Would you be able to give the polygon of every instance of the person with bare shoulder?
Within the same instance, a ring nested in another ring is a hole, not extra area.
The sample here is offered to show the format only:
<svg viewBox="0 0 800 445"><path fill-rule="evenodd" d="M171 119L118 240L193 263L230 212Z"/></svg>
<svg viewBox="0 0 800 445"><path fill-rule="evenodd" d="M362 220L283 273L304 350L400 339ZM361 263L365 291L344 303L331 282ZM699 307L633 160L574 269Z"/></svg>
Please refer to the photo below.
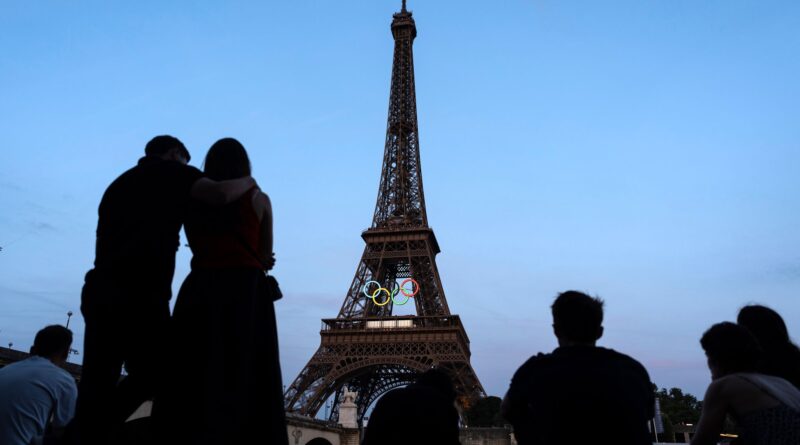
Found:
<svg viewBox="0 0 800 445"><path fill-rule="evenodd" d="M181 287L173 313L172 353L168 373L169 384L155 400L153 410L158 430L164 432L164 443L201 444L248 443L255 438L266 444L287 445L288 439L283 401L274 300L279 297L267 291L269 278L265 272L272 269L275 263L273 251L273 215L269 197L259 189L253 189L239 199L223 207L212 207L200 202L192 203L185 229L193 255L191 272ZM205 158L204 173L212 180L223 181L250 176L251 166L246 150L237 139L225 138L213 144Z"/></svg>
<svg viewBox="0 0 800 445"><path fill-rule="evenodd" d="M719 442L726 416L730 415L741 429L740 442L750 445L795 445L800 443L800 391L785 379L756 372L762 351L755 337L744 327L727 321L712 326L702 337L700 342L707 356L712 379L704 398L701 417L691 445L712 445Z"/></svg>
<svg viewBox="0 0 800 445"><path fill-rule="evenodd" d="M258 250L264 262L265 270L271 270L275 264L275 259L273 251L273 222L271 201L265 193L259 189L253 194L252 205L259 217L260 223L261 233L270 235L260 237L259 242Z"/></svg>
<svg viewBox="0 0 800 445"><path fill-rule="evenodd" d="M155 137L146 144L144 157L133 167L114 180L105 191L99 206L94 268L87 273L81 296L81 310L85 323L82 377L80 381L76 415L66 434L67 443L105 444L126 419L145 401L153 397L160 379L170 314L169 303L180 229L186 217L190 200L199 200L212 205L220 206L237 199L257 185L250 176L224 181L215 181L206 177L196 168L188 165L190 154L182 142L175 137L163 135ZM128 375L120 381L123 364Z"/></svg>

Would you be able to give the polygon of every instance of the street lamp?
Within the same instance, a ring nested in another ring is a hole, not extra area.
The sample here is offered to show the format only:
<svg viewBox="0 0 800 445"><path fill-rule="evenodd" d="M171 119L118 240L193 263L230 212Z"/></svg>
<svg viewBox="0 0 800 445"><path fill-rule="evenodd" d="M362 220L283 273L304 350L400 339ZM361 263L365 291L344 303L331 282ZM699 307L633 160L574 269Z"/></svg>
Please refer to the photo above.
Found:
<svg viewBox="0 0 800 445"><path fill-rule="evenodd" d="M72 311L68 311L67 314L68 317L65 328L66 327L67 329L69 326L70 320L73 313Z"/></svg>

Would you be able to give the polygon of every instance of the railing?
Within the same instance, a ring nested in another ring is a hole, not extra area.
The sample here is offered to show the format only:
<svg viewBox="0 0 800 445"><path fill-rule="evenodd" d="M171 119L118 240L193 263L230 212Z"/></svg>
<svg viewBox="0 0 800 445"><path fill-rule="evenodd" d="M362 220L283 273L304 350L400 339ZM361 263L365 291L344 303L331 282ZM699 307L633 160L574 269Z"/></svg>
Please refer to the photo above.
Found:
<svg viewBox="0 0 800 445"><path fill-rule="evenodd" d="M381 234L379 233L394 232L415 230L426 231L432 231L432 228L428 226L421 223L402 223L400 224L388 224L383 226L375 227L370 227L363 230L361 234L369 233L371 234L376 233Z"/></svg>
<svg viewBox="0 0 800 445"><path fill-rule="evenodd" d="M379 317L368 317L356 319L322 319L322 332L337 331L362 331L415 329L424 328L430 329L459 327L461 323L458 315L448 315L446 316L401 316Z"/></svg>

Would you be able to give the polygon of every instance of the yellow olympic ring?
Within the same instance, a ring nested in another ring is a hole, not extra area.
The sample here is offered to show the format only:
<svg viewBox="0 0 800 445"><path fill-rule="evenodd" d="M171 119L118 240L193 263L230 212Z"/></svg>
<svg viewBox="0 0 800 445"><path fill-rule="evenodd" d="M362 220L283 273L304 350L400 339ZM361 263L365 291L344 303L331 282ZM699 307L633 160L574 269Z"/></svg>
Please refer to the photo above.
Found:
<svg viewBox="0 0 800 445"><path fill-rule="evenodd" d="M389 293L388 289L381 287L374 291L370 298L372 298L375 305L380 306L384 306L388 304L388 303L392 298L391 294ZM379 303L376 299L377 295L382 291L386 292L387 296L386 300L382 303Z"/></svg>

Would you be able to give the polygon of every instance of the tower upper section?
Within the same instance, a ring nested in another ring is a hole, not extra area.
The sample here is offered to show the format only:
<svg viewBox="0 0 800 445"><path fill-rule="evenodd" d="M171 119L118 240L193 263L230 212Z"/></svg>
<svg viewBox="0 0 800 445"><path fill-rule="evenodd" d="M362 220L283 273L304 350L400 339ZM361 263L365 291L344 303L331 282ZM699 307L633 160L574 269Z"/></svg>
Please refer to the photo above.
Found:
<svg viewBox="0 0 800 445"><path fill-rule="evenodd" d="M378 196L371 229L382 229L424 227L428 226L424 197L421 168L416 105L413 54L413 42L417 33L415 23L411 12L406 10L404 0L402 10L394 14L391 29L395 41L385 147Z"/></svg>

